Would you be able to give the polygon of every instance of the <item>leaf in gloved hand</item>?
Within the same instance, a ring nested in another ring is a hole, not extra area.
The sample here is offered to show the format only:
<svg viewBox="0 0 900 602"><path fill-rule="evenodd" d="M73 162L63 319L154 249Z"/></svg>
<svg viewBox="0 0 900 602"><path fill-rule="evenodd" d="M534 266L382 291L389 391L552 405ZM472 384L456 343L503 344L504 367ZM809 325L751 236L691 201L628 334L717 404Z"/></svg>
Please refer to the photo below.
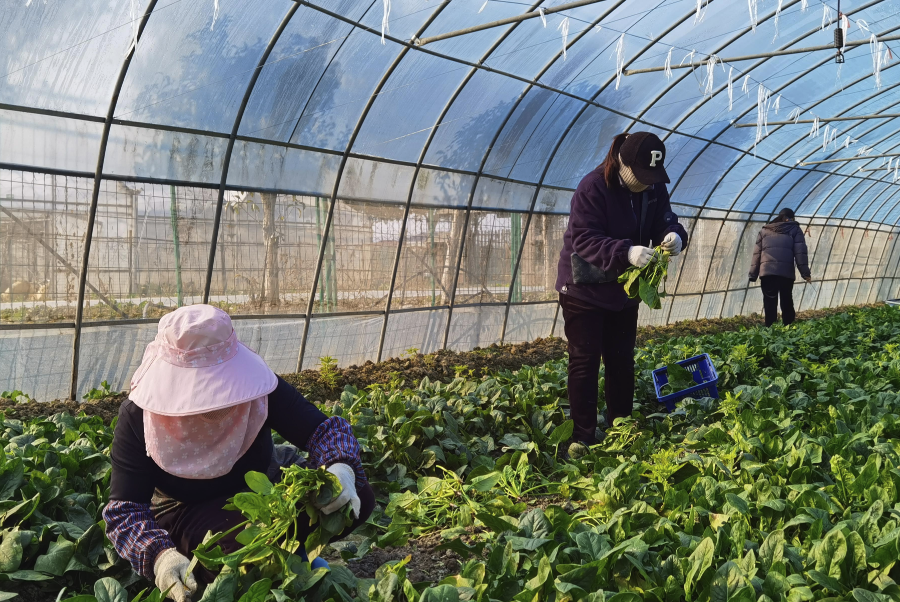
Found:
<svg viewBox="0 0 900 602"><path fill-rule="evenodd" d="M645 278L641 277L640 279L639 291L642 301L652 309L661 309L661 304L659 294L656 288L653 287Z"/></svg>

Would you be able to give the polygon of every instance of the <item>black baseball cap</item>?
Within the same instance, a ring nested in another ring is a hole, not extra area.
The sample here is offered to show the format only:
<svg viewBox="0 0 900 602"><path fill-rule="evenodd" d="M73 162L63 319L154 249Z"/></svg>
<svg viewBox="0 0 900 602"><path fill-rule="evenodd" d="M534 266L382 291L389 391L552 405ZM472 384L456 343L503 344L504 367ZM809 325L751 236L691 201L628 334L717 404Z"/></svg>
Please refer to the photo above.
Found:
<svg viewBox="0 0 900 602"><path fill-rule="evenodd" d="M670 180L664 168L666 151L664 143L654 134L645 131L629 134L622 145L619 154L623 163L631 169L638 181L645 185L653 185L659 183L669 183Z"/></svg>

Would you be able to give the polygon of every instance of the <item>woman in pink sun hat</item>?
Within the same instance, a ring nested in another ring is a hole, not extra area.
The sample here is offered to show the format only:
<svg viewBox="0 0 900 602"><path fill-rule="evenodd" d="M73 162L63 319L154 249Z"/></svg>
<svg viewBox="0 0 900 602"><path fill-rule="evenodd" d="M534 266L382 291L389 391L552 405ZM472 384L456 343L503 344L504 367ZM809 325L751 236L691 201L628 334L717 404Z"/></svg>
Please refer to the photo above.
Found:
<svg viewBox="0 0 900 602"><path fill-rule="evenodd" d="M303 463L296 448L308 452L308 467L326 466L341 482L342 494L320 510L329 514L350 503L355 520L342 536L364 523L374 508L375 498L362 467L359 444L344 418L326 416L268 367L265 361L238 341L227 313L209 305L195 305L178 309L160 319L156 339L147 346L141 364L132 378L129 398L121 406L113 440L110 501L103 512L107 536L122 557L177 602L189 600L198 583L188 570L190 555L208 532L224 532L244 520L240 512L223 510L227 499L246 488L244 477L249 470L267 473L272 481L280 479L280 467ZM238 549L234 533L220 542L225 553ZM272 428L293 446L274 446ZM200 566L197 577L207 583L215 576Z"/></svg>

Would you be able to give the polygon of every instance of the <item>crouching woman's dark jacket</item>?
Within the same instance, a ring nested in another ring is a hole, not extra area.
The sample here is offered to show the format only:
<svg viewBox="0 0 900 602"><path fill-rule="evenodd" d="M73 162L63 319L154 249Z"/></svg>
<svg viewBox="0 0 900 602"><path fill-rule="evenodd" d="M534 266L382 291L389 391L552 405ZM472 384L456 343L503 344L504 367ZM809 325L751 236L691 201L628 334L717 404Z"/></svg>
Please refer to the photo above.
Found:
<svg viewBox="0 0 900 602"><path fill-rule="evenodd" d="M810 277L807 247L801 227L796 221L768 223L761 229L756 242L749 274L749 280L754 281L760 276L779 276L795 280L795 263L802 277L806 278Z"/></svg>
<svg viewBox="0 0 900 602"><path fill-rule="evenodd" d="M602 165L582 179L572 198L569 220L558 265L557 291L602 308L617 311L638 305L641 299L629 299L617 279L631 264L628 260L628 250L634 245L657 246L669 232L675 232L681 239L683 248L687 248L688 236L672 211L666 185L658 184L641 193L632 193L624 186L607 187ZM578 277L573 277L573 261Z"/></svg>

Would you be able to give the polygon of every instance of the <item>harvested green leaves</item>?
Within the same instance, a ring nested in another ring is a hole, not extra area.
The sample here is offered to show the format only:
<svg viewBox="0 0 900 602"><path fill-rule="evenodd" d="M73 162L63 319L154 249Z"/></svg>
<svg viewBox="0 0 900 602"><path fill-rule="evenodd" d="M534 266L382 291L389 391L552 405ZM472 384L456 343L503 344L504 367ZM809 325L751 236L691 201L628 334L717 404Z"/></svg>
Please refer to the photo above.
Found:
<svg viewBox="0 0 900 602"><path fill-rule="evenodd" d="M629 298L635 298L639 296L644 303L652 309L661 309L661 298L665 297L665 292L659 290L661 285L666 279L670 254L659 246L654 248L652 259L644 267L630 266L618 279L618 283L624 283L624 289Z"/></svg>
<svg viewBox="0 0 900 602"><path fill-rule="evenodd" d="M264 474L257 472L248 472L245 479L251 491L236 494L225 509L239 511L248 519L229 531L211 536L195 551L195 556L208 568L226 565L235 569L241 565L262 565L287 576L295 572L300 559L295 555L303 546L310 560L316 557L332 537L341 532L352 522L349 504L340 511L329 514L322 513L319 508L337 497L341 491L339 480L324 468L306 469L295 465L284 469L281 481L274 486ZM217 544L223 536L244 527L235 540L244 546L231 554L225 554ZM302 543L297 538L299 513L305 513L311 526L317 526ZM264 567L263 575L271 572Z"/></svg>
<svg viewBox="0 0 900 602"><path fill-rule="evenodd" d="M666 366L668 381L660 390L661 394L667 395L679 392L698 384L694 380L692 372L676 363Z"/></svg>

